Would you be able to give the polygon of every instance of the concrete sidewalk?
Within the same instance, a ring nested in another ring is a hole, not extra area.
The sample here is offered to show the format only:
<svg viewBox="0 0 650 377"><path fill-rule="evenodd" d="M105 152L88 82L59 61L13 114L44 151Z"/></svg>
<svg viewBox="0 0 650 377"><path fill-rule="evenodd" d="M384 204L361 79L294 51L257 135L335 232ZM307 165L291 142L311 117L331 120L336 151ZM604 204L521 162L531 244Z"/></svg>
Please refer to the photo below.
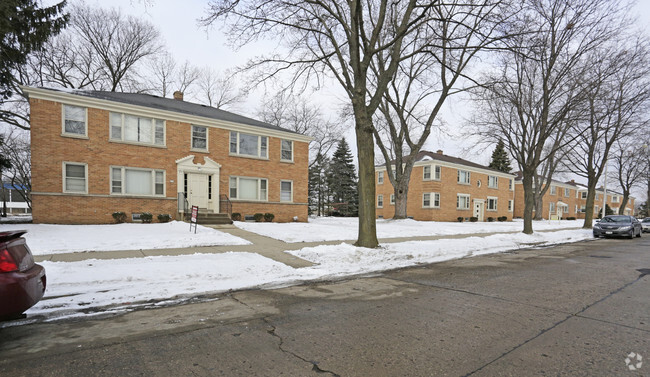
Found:
<svg viewBox="0 0 650 377"><path fill-rule="evenodd" d="M157 249L124 250L93 252L79 252L33 256L36 261L72 262L93 259L141 258L151 256L170 256L187 255L199 253L212 254L231 252L247 252L256 253L268 258L295 268L309 267L315 265L311 262L297 257L285 251L297 250L307 247L314 247L322 245L337 245L342 243L353 244L357 240L345 240L314 242L308 242L288 243L258 234L240 229L234 226L214 226L218 230L249 241L251 245L236 245ZM413 241L423 241L445 239L459 239L473 237L484 237L496 234L517 234L521 231L511 231L509 232L494 232L411 237L385 238L379 239L380 244ZM543 230L538 232L551 232L565 230L582 229L578 227L552 230Z"/></svg>

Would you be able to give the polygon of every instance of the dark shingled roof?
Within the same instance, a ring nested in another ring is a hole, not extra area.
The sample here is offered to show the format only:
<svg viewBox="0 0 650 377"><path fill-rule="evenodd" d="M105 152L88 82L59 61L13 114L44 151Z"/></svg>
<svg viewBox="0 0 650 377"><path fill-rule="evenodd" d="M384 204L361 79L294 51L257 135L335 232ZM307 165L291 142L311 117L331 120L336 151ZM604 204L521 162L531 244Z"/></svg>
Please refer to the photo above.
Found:
<svg viewBox="0 0 650 377"><path fill-rule="evenodd" d="M243 116L209 106L147 94L100 91L78 90L68 90L60 92L67 92L82 96L146 107L204 117L224 121L242 124L291 133L296 133L296 132ZM60 91L52 88L41 88L56 91Z"/></svg>
<svg viewBox="0 0 650 377"><path fill-rule="evenodd" d="M513 174L511 173L505 173L496 169L456 157L445 155L441 153L436 153L428 151L421 151L415 156L415 161L421 161L427 157L431 158L432 160L436 160L455 164L464 165L470 167L481 169L489 170L501 173L508 174ZM392 164L396 163L394 159L391 163ZM384 166L384 164L379 164L378 166Z"/></svg>

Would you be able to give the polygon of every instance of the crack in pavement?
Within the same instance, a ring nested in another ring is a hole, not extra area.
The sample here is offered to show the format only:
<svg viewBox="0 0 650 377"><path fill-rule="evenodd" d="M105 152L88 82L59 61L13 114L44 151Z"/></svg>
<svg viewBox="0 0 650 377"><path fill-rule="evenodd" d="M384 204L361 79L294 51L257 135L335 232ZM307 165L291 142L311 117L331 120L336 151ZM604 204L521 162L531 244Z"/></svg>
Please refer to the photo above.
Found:
<svg viewBox="0 0 650 377"><path fill-rule="evenodd" d="M313 371L319 374L328 374L335 377L339 377L341 376L331 371L325 370L318 366L319 362L315 361L309 360L295 353L290 351L283 348L284 340L281 336L276 333L276 326L272 323L268 317L263 317L262 320L268 327L266 332L279 340L278 349L282 352L292 356L304 362L308 363L312 365L312 371ZM235 297L232 293L228 295L235 301L249 308L254 311L258 311L246 303Z"/></svg>
<svg viewBox="0 0 650 377"><path fill-rule="evenodd" d="M579 311L566 317L547 328L541 330L539 333L519 344L478 368L462 376L464 377L468 377L480 371L499 360L543 335L544 334L554 329L572 318L587 318L580 315L582 313L597 304L618 293L641 280L646 274L642 273L638 278L626 284L611 292L600 299L584 307Z"/></svg>

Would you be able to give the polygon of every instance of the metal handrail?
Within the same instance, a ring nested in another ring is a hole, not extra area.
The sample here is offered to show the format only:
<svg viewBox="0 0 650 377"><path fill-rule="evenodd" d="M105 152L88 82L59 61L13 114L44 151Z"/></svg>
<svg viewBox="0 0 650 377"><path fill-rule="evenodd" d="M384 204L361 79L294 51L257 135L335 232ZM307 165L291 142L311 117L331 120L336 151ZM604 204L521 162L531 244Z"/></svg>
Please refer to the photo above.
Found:
<svg viewBox="0 0 650 377"><path fill-rule="evenodd" d="M230 201L228 196L224 194L221 194L220 204L219 209L220 209L220 213L227 213L231 218L232 214L232 202Z"/></svg>

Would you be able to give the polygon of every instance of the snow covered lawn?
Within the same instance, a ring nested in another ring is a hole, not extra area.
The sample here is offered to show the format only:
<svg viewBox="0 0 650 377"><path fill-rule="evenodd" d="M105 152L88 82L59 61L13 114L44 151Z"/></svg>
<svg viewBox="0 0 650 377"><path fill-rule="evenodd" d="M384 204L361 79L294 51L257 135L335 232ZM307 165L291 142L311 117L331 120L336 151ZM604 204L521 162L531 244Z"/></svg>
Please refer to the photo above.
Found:
<svg viewBox="0 0 650 377"><path fill-rule="evenodd" d="M324 217L310 218L308 223L275 223L235 222L236 227L290 243L347 240L356 240L358 235L358 218ZM498 232L523 231L523 220L517 220L506 222L462 222L441 222L408 220L389 220L377 219L377 238L411 237ZM561 221L534 221L533 227L535 231L543 230L582 227L584 220L563 220Z"/></svg>
<svg viewBox="0 0 650 377"><path fill-rule="evenodd" d="M152 249L224 245L246 245L250 242L223 232L198 225L196 234L189 231L189 223L174 221L168 223L154 223L150 224L130 223L103 225L64 225L42 224L4 224L0 226L0 230L26 229L28 233L24 236L34 255L41 255L73 252Z"/></svg>
<svg viewBox="0 0 650 377"><path fill-rule="evenodd" d="M387 243L378 249L366 249L346 244L310 247L290 252L295 255L316 263L314 267L295 269L253 253L200 254L180 256L153 257L111 260L89 260L77 262L41 262L47 271L48 285L45 299L27 312L28 319L18 323L29 323L30 317L41 316L46 320L85 315L89 313L131 310L139 306L164 304L207 293L217 293L229 290L259 287L279 287L311 280L328 279L416 265L528 247L534 244L554 244L588 239L592 237L590 230L567 230L549 233L492 235L485 237L476 237L395 243ZM155 303L145 303L151 299Z"/></svg>

